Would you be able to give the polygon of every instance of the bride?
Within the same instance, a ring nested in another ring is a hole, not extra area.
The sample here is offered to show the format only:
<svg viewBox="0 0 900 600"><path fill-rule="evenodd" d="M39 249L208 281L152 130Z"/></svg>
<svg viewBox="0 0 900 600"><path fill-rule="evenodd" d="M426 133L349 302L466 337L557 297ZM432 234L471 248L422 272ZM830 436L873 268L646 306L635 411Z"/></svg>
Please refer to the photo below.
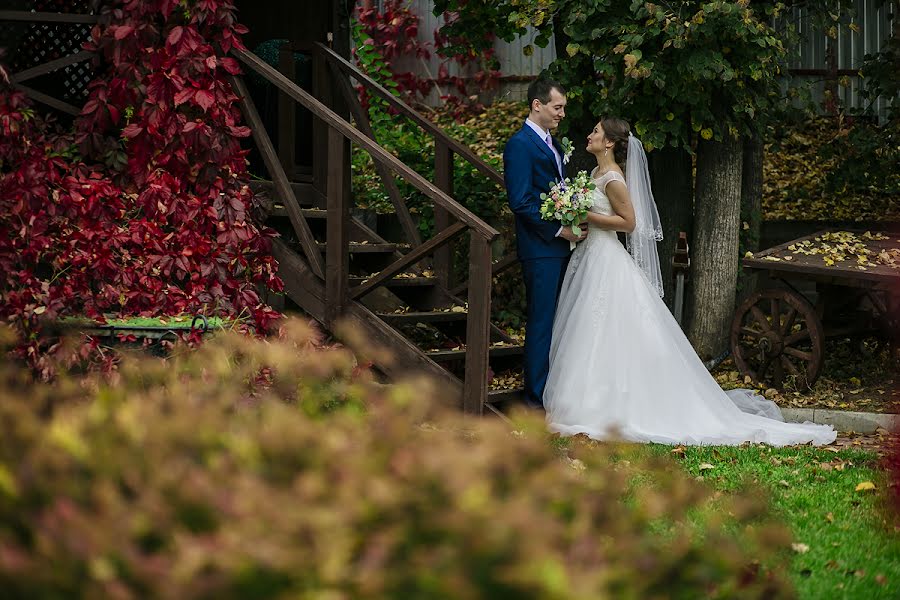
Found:
<svg viewBox="0 0 900 600"><path fill-rule="evenodd" d="M747 390L723 391L706 369L662 300L662 283L655 242L663 238L653 198L642 143L630 134L629 123L617 118L603 118L587 138L587 150L596 156L597 166L591 175L596 185L593 206L588 217L589 235L574 251L566 272L553 325L549 375L543 398L550 430L566 435L586 434L592 438L693 445L736 445L746 442L765 443L777 446L808 443L827 444L836 440L835 430L826 425L784 423L775 404ZM619 242L615 231L626 231L629 253ZM626 177L620 165L626 165Z"/></svg>

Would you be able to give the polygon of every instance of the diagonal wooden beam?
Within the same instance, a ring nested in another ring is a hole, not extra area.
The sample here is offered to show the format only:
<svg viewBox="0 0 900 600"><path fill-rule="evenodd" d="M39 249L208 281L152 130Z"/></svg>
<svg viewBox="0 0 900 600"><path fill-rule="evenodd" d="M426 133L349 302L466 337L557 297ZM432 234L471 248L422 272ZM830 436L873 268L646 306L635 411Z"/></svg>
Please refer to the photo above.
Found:
<svg viewBox="0 0 900 600"><path fill-rule="evenodd" d="M86 50L82 50L77 53L60 58L10 75L10 81L13 83L20 83L46 74L65 67L88 59L94 56L94 53Z"/></svg>
<svg viewBox="0 0 900 600"><path fill-rule="evenodd" d="M384 164L374 160L374 165L391 200L407 239L413 247L419 246L422 242L418 229L412 218L408 208L402 197L392 172ZM347 77L335 64L329 63L333 78L337 83L343 96L360 131L377 143L378 141L371 126L369 118L359 102L358 97L351 86Z"/></svg>
<svg viewBox="0 0 900 600"><path fill-rule="evenodd" d="M320 251L293 192L291 185L255 106L250 98L248 89L242 78L232 75L231 80L233 88L238 96L242 111L262 156L267 169L272 177L276 191L280 197L295 231L300 239L301 246L314 274L324 280L324 266Z"/></svg>
<svg viewBox="0 0 900 600"><path fill-rule="evenodd" d="M356 299L388 280L408 266L418 261L435 249L450 241L467 229L465 224L457 222L404 256L390 265L362 284L354 288L350 292L351 299Z"/></svg>
<svg viewBox="0 0 900 600"><path fill-rule="evenodd" d="M15 88L21 91L34 100L60 111L73 116L77 116L81 113L81 109L65 102L21 84L12 84Z"/></svg>

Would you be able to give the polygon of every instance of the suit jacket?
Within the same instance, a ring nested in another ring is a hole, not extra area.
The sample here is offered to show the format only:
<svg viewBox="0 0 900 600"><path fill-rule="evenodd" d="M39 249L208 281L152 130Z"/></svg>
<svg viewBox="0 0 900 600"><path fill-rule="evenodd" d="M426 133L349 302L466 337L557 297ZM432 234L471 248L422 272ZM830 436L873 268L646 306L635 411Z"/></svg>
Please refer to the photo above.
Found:
<svg viewBox="0 0 900 600"><path fill-rule="evenodd" d="M511 137L504 150L504 176L509 205L515 217L518 256L520 260L555 257L567 257L570 253L568 241L556 235L561 226L560 222L543 220L540 214L541 199L539 194L548 192L552 184L562 179L555 156L547 145L532 128L524 124L522 129ZM561 157L564 153L554 138L553 142Z"/></svg>

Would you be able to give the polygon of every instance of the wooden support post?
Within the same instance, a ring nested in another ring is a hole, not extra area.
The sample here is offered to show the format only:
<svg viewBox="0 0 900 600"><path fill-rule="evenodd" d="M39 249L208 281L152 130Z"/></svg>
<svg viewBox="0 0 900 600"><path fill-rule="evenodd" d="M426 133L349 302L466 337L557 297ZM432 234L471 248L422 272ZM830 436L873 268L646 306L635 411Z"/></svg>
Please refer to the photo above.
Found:
<svg viewBox="0 0 900 600"><path fill-rule="evenodd" d="M470 235L470 249L469 266L470 270L466 342L465 376L463 396L463 409L466 414L482 415L484 401L487 397L489 383L487 379L490 332L491 276L491 251L490 240L472 231Z"/></svg>
<svg viewBox="0 0 900 600"><path fill-rule="evenodd" d="M348 299L349 261L349 191L346 177L350 167L346 150L348 143L341 133L332 128L328 128L327 175L327 209L326 290L325 314L326 326L333 327L335 321L345 310Z"/></svg>
<svg viewBox="0 0 900 600"><path fill-rule="evenodd" d="M453 197L454 155L451 149L443 140L435 138L435 185L449 196ZM436 277L445 288L450 287L452 275L452 245L448 245L435 250L433 268ZM450 225L450 217L447 211L435 203L434 210L434 235L438 235Z"/></svg>
<svg viewBox="0 0 900 600"><path fill-rule="evenodd" d="M296 166L295 154L296 132L296 105L292 98L283 91L279 91L278 98L278 120L277 124L278 136L278 156L283 168L289 179L293 179ZM296 69L293 45L287 42L279 48L279 71L293 82L296 77Z"/></svg>

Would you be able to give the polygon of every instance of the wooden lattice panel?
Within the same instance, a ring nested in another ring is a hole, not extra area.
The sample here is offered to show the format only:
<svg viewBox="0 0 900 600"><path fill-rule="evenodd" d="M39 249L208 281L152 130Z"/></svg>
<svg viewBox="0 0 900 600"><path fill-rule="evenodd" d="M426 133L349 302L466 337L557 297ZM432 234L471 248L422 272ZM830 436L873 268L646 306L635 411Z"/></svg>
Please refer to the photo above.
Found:
<svg viewBox="0 0 900 600"><path fill-rule="evenodd" d="M12 74L79 52L90 37L91 25L84 24L22 22L0 22L0 44L8 45L5 59ZM87 86L94 78L94 70L89 60L63 68L28 82L28 86L79 107L87 101ZM12 7L17 10L74 14L95 14L96 0L31 0Z"/></svg>

